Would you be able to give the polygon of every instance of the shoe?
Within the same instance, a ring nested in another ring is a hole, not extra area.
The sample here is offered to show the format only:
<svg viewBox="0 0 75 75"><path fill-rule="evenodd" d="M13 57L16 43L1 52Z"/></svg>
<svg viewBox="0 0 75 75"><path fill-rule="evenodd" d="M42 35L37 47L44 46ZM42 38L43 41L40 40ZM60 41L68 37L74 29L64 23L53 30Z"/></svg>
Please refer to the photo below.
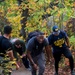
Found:
<svg viewBox="0 0 75 75"><path fill-rule="evenodd" d="M53 74L56 75L58 75L58 73Z"/></svg>
<svg viewBox="0 0 75 75"><path fill-rule="evenodd" d="M75 72L73 71L72 70L71 75L75 75Z"/></svg>

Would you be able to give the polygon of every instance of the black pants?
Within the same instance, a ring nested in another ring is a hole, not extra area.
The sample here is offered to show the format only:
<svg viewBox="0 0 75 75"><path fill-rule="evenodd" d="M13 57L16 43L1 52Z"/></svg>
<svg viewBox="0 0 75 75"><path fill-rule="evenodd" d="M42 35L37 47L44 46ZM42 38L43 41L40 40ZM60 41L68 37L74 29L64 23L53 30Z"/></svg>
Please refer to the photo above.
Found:
<svg viewBox="0 0 75 75"><path fill-rule="evenodd" d="M22 58L22 61L25 67L25 68L29 68L29 62L27 58L27 56L26 56Z"/></svg>
<svg viewBox="0 0 75 75"><path fill-rule="evenodd" d="M61 58L62 53L66 58L70 59L69 60L70 66L71 71L72 71L74 67L74 63L72 55L69 49L67 48L63 49L59 50L61 51L55 52L53 54L55 61L55 70L58 74L58 68L59 62Z"/></svg>

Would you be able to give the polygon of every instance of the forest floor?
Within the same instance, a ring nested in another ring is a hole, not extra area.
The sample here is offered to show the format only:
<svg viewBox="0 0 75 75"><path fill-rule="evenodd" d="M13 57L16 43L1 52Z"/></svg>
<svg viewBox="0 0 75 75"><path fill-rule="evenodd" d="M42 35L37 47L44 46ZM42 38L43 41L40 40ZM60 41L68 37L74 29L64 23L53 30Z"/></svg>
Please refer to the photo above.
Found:
<svg viewBox="0 0 75 75"><path fill-rule="evenodd" d="M14 70L12 73L12 75L31 75L31 72L22 66L19 70ZM63 64L60 64L61 67L59 67L59 75L72 75L70 74L70 70L69 66L66 66L66 64L63 68ZM44 75L54 75L55 71L54 70L54 63L50 63L52 64L47 64L45 70Z"/></svg>

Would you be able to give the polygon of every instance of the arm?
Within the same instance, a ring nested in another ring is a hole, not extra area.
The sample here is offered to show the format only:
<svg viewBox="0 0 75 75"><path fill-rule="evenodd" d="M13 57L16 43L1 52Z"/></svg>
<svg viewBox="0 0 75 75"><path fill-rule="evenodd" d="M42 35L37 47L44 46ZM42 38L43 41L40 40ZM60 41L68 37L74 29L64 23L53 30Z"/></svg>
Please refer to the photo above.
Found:
<svg viewBox="0 0 75 75"><path fill-rule="evenodd" d="M7 51L7 53L10 58L10 60L14 61L13 60L15 59L13 53L13 51L11 50L9 51ZM19 69L19 64L18 66L17 62L15 62L16 66L16 69Z"/></svg>
<svg viewBox="0 0 75 75"><path fill-rule="evenodd" d="M46 52L48 59L49 62L52 57L51 45L50 47L49 45L45 47Z"/></svg>
<svg viewBox="0 0 75 75"><path fill-rule="evenodd" d="M5 41L8 43L4 43L3 46L5 47L5 51L8 55L10 59L10 60L14 60L13 50L12 45L13 44L8 41ZM15 61L16 67L16 69L19 69L19 67L17 63Z"/></svg>
<svg viewBox="0 0 75 75"><path fill-rule="evenodd" d="M70 46L69 37L66 38L66 43L69 48Z"/></svg>
<svg viewBox="0 0 75 75"><path fill-rule="evenodd" d="M35 70L37 70L37 66L34 62L32 58L30 53L31 53L28 49L27 52L27 56L31 64Z"/></svg>
<svg viewBox="0 0 75 75"><path fill-rule="evenodd" d="M8 51L7 52L7 53L10 58L10 60L13 60L14 59L13 52L12 50Z"/></svg>
<svg viewBox="0 0 75 75"><path fill-rule="evenodd" d="M30 53L31 53L28 49L27 52L27 56L33 66L35 64L32 58Z"/></svg>
<svg viewBox="0 0 75 75"><path fill-rule="evenodd" d="M30 39L27 44L26 49L27 52L27 56L31 64L35 70L37 70L37 66L34 61L31 55L32 49L33 51L33 48L34 44L35 46L34 41L33 39Z"/></svg>
<svg viewBox="0 0 75 75"><path fill-rule="evenodd" d="M67 46L70 47L69 37L68 36L66 32L64 32L65 40Z"/></svg>

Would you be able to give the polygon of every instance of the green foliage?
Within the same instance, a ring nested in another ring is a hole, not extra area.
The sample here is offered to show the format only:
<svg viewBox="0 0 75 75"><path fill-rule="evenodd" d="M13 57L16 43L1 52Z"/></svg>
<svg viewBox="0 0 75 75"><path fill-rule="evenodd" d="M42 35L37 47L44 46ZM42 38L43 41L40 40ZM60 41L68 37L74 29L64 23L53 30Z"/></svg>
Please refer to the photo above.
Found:
<svg viewBox="0 0 75 75"><path fill-rule="evenodd" d="M44 27L46 27L46 21L44 25L43 24L42 15L44 15L46 13L44 9L46 7L49 5L50 1L48 0L47 1L41 0L37 1L29 0L26 2L25 0L24 3L20 4L22 5L22 9L24 9L28 8L29 12L29 17L27 18L26 27L25 29L29 32L34 30L38 29L42 31L45 30L45 31L48 30ZM26 7L23 7L24 6ZM47 12L48 14L48 11ZM49 10L49 12L50 12L50 11Z"/></svg>
<svg viewBox="0 0 75 75"><path fill-rule="evenodd" d="M71 36L70 39L70 43L72 51L73 50L75 50L75 36Z"/></svg>
<svg viewBox="0 0 75 75"><path fill-rule="evenodd" d="M21 10L20 12L19 7L17 3L17 0L5 0L4 2L0 3L0 10L1 16L2 16L0 20L2 20L0 22L0 26L4 27L6 25L12 25L13 31L12 36L15 37L19 37L19 32L21 28L21 23L20 22L22 18L21 15ZM7 19L8 23L6 21Z"/></svg>
<svg viewBox="0 0 75 75"><path fill-rule="evenodd" d="M0 21L0 25L1 29L4 25L12 25L13 31L13 32L12 36L15 37L19 37L20 32L22 25L20 22L22 19L27 17L27 19L25 23L25 28L24 28L26 32L28 32L38 29L47 33L47 32L51 33L48 31L51 31L51 27L50 30L47 25L48 17L48 15L50 15L58 18L54 18L54 25L55 23L59 25L65 24L66 26L66 23L65 22L72 17L73 17L75 16L74 12L75 14L74 6L75 8L75 2L72 0L67 0L69 1L63 0L21 0L24 1L20 4L22 5L18 5L18 4L17 0L6 0L2 2L0 2L0 12L2 17L1 17ZM28 15L30 16L26 16L22 17L21 16L23 12L23 10L25 10L28 9ZM43 18L42 15L43 16L45 16L44 20ZM7 18L7 23L6 21ZM59 17L59 21L58 19ZM61 27L60 25L59 27Z"/></svg>
<svg viewBox="0 0 75 75"><path fill-rule="evenodd" d="M16 62L14 61L10 61L10 57L9 59L8 55L1 53L0 54L1 55L5 56L1 58L0 59L0 71L2 68L2 73L0 73L0 75L7 75L11 75L11 72L13 71L11 71L14 66L15 66ZM10 73L10 74L9 74L9 73Z"/></svg>
<svg viewBox="0 0 75 75"><path fill-rule="evenodd" d="M70 38L70 42L72 46L75 46L75 36L71 36Z"/></svg>

